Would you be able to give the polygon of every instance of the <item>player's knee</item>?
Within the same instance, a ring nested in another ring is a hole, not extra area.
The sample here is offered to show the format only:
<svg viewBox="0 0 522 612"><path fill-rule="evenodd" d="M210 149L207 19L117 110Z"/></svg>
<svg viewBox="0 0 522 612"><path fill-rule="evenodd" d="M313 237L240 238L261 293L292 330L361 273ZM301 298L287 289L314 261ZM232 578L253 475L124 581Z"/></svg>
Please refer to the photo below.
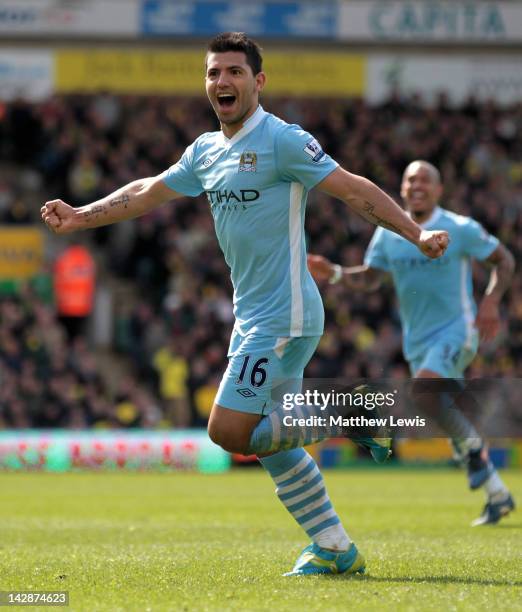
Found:
<svg viewBox="0 0 522 612"><path fill-rule="evenodd" d="M211 419L207 426L207 431L211 441L220 446L222 446L223 435L222 429L215 424Z"/></svg>
<svg viewBox="0 0 522 612"><path fill-rule="evenodd" d="M225 450L232 453L248 454L252 431L260 420L259 415L243 413L214 404L207 428L210 439Z"/></svg>
<svg viewBox="0 0 522 612"><path fill-rule="evenodd" d="M226 451L232 453L248 454L247 453L250 437L243 432L238 432L228 427L225 427L218 422L210 420L207 429L210 439Z"/></svg>

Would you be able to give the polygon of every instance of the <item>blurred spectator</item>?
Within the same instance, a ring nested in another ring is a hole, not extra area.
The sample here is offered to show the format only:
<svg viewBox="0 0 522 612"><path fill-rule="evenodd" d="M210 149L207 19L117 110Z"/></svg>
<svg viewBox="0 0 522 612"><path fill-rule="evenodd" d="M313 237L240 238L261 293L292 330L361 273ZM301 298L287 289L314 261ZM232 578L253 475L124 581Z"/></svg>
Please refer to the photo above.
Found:
<svg viewBox="0 0 522 612"><path fill-rule="evenodd" d="M85 327L93 308L95 289L95 262L88 249L81 245L71 245L60 254L56 260L54 268L54 289L57 312L71 339L85 333Z"/></svg>
<svg viewBox="0 0 522 612"><path fill-rule="evenodd" d="M190 411L187 382L189 374L189 365L183 354L183 343L188 341L181 337L172 337L167 345L159 349L153 356L153 363L159 375L159 395L163 402L167 419L176 427L188 427L192 421Z"/></svg>
<svg viewBox="0 0 522 612"><path fill-rule="evenodd" d="M99 192L100 183L102 176L101 170L90 155L83 151L73 162L69 172L68 180L70 193L76 204L81 205L85 204L96 199Z"/></svg>

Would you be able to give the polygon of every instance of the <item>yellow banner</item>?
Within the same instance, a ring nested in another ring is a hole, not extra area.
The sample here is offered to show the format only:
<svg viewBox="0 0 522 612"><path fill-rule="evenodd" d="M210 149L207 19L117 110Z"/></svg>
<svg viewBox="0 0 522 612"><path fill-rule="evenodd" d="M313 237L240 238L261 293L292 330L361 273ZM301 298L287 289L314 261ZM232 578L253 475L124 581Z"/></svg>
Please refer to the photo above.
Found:
<svg viewBox="0 0 522 612"><path fill-rule="evenodd" d="M190 50L165 51L161 50L82 50L72 49L57 51L55 57L55 85L58 93L109 91L116 93L154 93L175 95L180 94L204 95L204 53ZM366 69L366 60L365 56L335 52L326 52L293 50L292 52L273 52L264 54L264 65L267 76L266 94L310 97L360 95L365 91Z"/></svg>
<svg viewBox="0 0 522 612"><path fill-rule="evenodd" d="M43 237L40 230L32 227L22 227L0 226L0 279L25 279L29 278L37 273L42 265L43 257Z"/></svg>
<svg viewBox="0 0 522 612"><path fill-rule="evenodd" d="M363 96L366 86L366 57L359 55L336 52L303 51L295 50L294 52L268 53L265 56L264 66L267 76L266 94L271 94L306 97L339 96Z"/></svg>

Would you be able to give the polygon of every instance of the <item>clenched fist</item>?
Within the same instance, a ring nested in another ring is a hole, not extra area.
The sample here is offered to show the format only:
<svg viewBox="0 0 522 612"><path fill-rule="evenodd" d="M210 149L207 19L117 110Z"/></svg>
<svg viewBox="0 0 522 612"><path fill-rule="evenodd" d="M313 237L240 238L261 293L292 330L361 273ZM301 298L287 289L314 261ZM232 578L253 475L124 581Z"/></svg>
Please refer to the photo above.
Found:
<svg viewBox="0 0 522 612"><path fill-rule="evenodd" d="M329 260L322 256L318 255L309 254L307 257L307 262L309 270L316 281L327 281L331 278L332 274L332 264Z"/></svg>
<svg viewBox="0 0 522 612"><path fill-rule="evenodd" d="M424 255L434 259L441 257L445 252L450 241L448 233L445 231L433 231L423 230L420 235L419 240L418 247Z"/></svg>
<svg viewBox="0 0 522 612"><path fill-rule="evenodd" d="M64 234L74 231L73 222L75 215L75 209L58 198L57 200L47 201L41 209L41 215L42 219L49 229L58 234Z"/></svg>

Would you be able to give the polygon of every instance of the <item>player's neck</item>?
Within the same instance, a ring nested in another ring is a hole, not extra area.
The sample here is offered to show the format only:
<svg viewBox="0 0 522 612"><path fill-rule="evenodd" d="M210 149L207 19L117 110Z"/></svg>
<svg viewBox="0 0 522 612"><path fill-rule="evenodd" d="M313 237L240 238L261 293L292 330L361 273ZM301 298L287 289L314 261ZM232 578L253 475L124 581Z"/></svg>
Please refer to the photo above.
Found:
<svg viewBox="0 0 522 612"><path fill-rule="evenodd" d="M433 209L426 211L410 211L410 214L412 218L417 224L421 224L425 223L430 220L434 213L435 209L434 207Z"/></svg>
<svg viewBox="0 0 522 612"><path fill-rule="evenodd" d="M430 212L412 212L411 215L414 221L418 224L423 223L428 220L431 216L432 215L432 211L428 211Z"/></svg>
<svg viewBox="0 0 522 612"><path fill-rule="evenodd" d="M243 123L241 122L237 122L239 123L229 124L225 124L221 123L221 129L224 135L227 139L232 139L235 134L243 127Z"/></svg>
<svg viewBox="0 0 522 612"><path fill-rule="evenodd" d="M240 131L259 108L259 104L257 101L242 118L238 122L228 124L220 123L222 132L227 139L230 139L234 137L236 133Z"/></svg>

